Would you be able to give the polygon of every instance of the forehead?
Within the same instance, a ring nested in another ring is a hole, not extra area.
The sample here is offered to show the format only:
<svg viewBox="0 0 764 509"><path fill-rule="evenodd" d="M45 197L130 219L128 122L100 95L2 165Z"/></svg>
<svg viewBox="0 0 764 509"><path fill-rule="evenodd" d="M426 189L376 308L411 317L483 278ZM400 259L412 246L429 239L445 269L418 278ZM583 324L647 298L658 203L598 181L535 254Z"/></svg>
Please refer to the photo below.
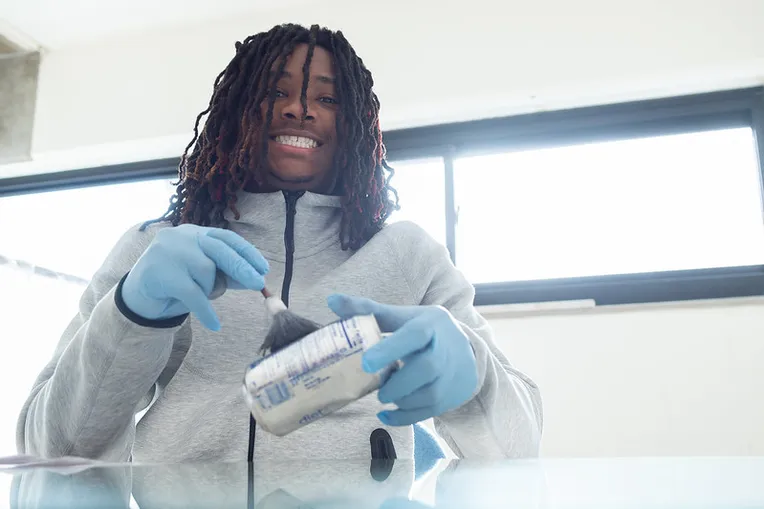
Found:
<svg viewBox="0 0 764 509"><path fill-rule="evenodd" d="M317 76L334 77L335 73L333 56L330 52L320 46L316 46L312 55L309 73L313 76ZM287 58L285 69L286 75L297 76L302 76L303 67L307 57L308 49L308 44L299 44ZM274 63L274 72L278 67L277 63Z"/></svg>

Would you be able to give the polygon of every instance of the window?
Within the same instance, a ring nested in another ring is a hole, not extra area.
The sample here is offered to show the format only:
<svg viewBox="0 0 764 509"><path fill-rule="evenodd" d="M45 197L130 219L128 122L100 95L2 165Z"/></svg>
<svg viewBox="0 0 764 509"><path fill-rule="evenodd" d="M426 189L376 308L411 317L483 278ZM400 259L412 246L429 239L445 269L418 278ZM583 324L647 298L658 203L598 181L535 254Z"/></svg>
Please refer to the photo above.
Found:
<svg viewBox="0 0 764 509"><path fill-rule="evenodd" d="M457 158L454 162L454 184L458 214L456 237L457 264L474 283L535 280L764 264L764 228L755 141L750 127L576 145Z"/></svg>
<svg viewBox="0 0 764 509"><path fill-rule="evenodd" d="M445 182L442 158L434 159L394 161L389 164L396 171L390 183L396 189L399 199L400 209L392 214L390 222L406 220L415 222L424 229L439 242L446 245L446 232L445 197L444 190Z"/></svg>
<svg viewBox="0 0 764 509"><path fill-rule="evenodd" d="M390 221L413 220L449 249L454 262L476 286L477 304L494 304L593 298L598 304L633 303L764 294L764 221L761 191L762 160L764 156L764 87L576 109L399 130L385 133L388 158L396 172L391 184L399 191L401 209L392 214ZM42 238L19 242L29 226L6 221L0 225L12 233L0 253L86 277L127 224L161 214L172 189L156 183L119 184L111 197L88 207L99 212L71 219L65 207L75 194L45 194L47 215ZM0 179L0 194L43 191L58 187L172 176L178 160L162 160L38 176ZM61 262L54 246L62 246L84 220L103 234L103 242ZM156 204L138 210L127 196L137 192L132 185ZM38 208L11 214L40 222ZM126 222L110 230L105 224L118 224L115 213ZM83 189L81 203L92 203Z"/></svg>
<svg viewBox="0 0 764 509"><path fill-rule="evenodd" d="M389 155L396 158L439 157L443 160L446 240L456 264L476 287L476 304L503 304L569 300L594 300L598 305L764 295L764 223L761 180L764 167L764 88L754 88L433 126L395 131L384 136Z"/></svg>
<svg viewBox="0 0 764 509"><path fill-rule="evenodd" d="M36 194L29 194L0 198L0 229L3 233L3 243L0 251L1 255L82 278L89 279L123 233L131 227L143 221L161 216L168 208L174 189L169 180L162 179L119 184L87 187Z"/></svg>
<svg viewBox="0 0 764 509"><path fill-rule="evenodd" d="M6 354L0 356L0 391L2 395L3 409L0 425L0 456L15 454L15 423L17 415L37 375L47 361L66 326L77 311L78 300L87 282L122 234L137 223L159 216L166 210L173 189L168 180L150 180L140 182L98 186L0 198L0 229L2 236L0 247L0 308L2 312Z"/></svg>

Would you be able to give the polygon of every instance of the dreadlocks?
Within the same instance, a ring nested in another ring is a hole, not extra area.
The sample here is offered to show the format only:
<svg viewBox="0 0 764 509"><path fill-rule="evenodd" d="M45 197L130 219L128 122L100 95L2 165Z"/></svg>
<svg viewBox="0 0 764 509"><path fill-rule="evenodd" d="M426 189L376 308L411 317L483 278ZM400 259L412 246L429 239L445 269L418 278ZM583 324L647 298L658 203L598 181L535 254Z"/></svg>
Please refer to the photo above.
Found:
<svg viewBox="0 0 764 509"><path fill-rule="evenodd" d="M237 220L240 216L236 207L237 193L246 185L256 190L262 183L262 169L266 163L269 130L273 117L277 91L276 86L284 71L286 60L298 44L308 44L308 53L303 69L304 78L301 95L302 121L307 117L307 91L311 58L317 44L333 55L337 77L336 88L341 104L337 119L338 145L334 158L334 168L338 175L334 193L342 195L342 214L340 234L342 249L356 249L380 230L391 213L398 208L397 193L388 183L394 172L386 162L379 121L379 100L374 92L372 75L340 31L334 32L314 25L310 29L294 24L283 24L236 43L236 54L225 69L217 76L209 106L196 117L193 138L186 148L180 162L177 188L166 213L159 219L145 223L168 221L174 226L185 223L207 226L229 227L224 215L229 209ZM264 119L260 110L265 100L268 108ZM198 126L206 114L207 118L201 133ZM276 73L270 71L278 61Z"/></svg>

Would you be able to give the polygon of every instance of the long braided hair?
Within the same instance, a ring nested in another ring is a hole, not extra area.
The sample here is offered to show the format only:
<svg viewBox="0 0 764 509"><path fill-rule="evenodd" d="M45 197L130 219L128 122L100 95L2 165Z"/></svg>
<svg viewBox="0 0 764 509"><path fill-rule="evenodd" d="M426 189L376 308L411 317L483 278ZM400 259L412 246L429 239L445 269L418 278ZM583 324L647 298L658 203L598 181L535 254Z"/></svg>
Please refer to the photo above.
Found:
<svg viewBox="0 0 764 509"><path fill-rule="evenodd" d="M336 74L336 90L340 103L337 119L338 146L333 159L337 178L334 193L341 195L342 211L340 238L342 250L357 249L381 229L391 213L398 208L398 194L389 182L395 171L387 164L379 121L379 100L374 92L372 75L342 33L313 25L310 29L294 24L283 24L236 43L236 54L225 69L217 76L209 106L196 117L193 140L187 145L179 165L179 180L168 210L162 217L144 224L143 228L154 222L168 221L174 226L186 223L208 226L229 227L224 215L229 209L237 220L240 216L236 206L238 191L245 187L256 190L262 184L260 168L264 167L267 155L269 131L273 116L277 90L275 86L283 74L287 58L298 44L308 44L301 95L304 120L307 115L307 91L311 59L316 45L332 53ZM267 115L262 119L261 106L267 100ZM199 126L205 114L207 118L200 134ZM279 66L275 73L269 72L277 61Z"/></svg>

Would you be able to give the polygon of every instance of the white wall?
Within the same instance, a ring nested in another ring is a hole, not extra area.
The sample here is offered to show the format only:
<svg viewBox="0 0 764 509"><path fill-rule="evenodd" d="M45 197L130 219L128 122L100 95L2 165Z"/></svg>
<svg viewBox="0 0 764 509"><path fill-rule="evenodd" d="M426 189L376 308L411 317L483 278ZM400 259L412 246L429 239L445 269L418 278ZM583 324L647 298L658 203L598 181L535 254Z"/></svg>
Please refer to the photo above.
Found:
<svg viewBox="0 0 764 509"><path fill-rule="evenodd" d="M500 344L515 365L533 377L541 387L545 411L545 425L542 452L545 456L601 456L764 455L764 298L644 306L617 306L578 311L565 314L492 319Z"/></svg>
<svg viewBox="0 0 764 509"><path fill-rule="evenodd" d="M196 114L205 108L215 77L233 55L234 42L281 21L317 22L343 30L374 73L383 108L384 128L391 128L725 88L764 84L764 3L760 0L665 0L617 1L607 0L473 1L436 0L368 2L341 0L306 5L192 27L148 31L84 46L71 46L46 54L42 64L33 152L40 158L52 151L142 140L156 148L156 140L166 140L165 153L173 157L185 143ZM112 157L140 159L143 145L133 144L119 155L111 146Z"/></svg>

